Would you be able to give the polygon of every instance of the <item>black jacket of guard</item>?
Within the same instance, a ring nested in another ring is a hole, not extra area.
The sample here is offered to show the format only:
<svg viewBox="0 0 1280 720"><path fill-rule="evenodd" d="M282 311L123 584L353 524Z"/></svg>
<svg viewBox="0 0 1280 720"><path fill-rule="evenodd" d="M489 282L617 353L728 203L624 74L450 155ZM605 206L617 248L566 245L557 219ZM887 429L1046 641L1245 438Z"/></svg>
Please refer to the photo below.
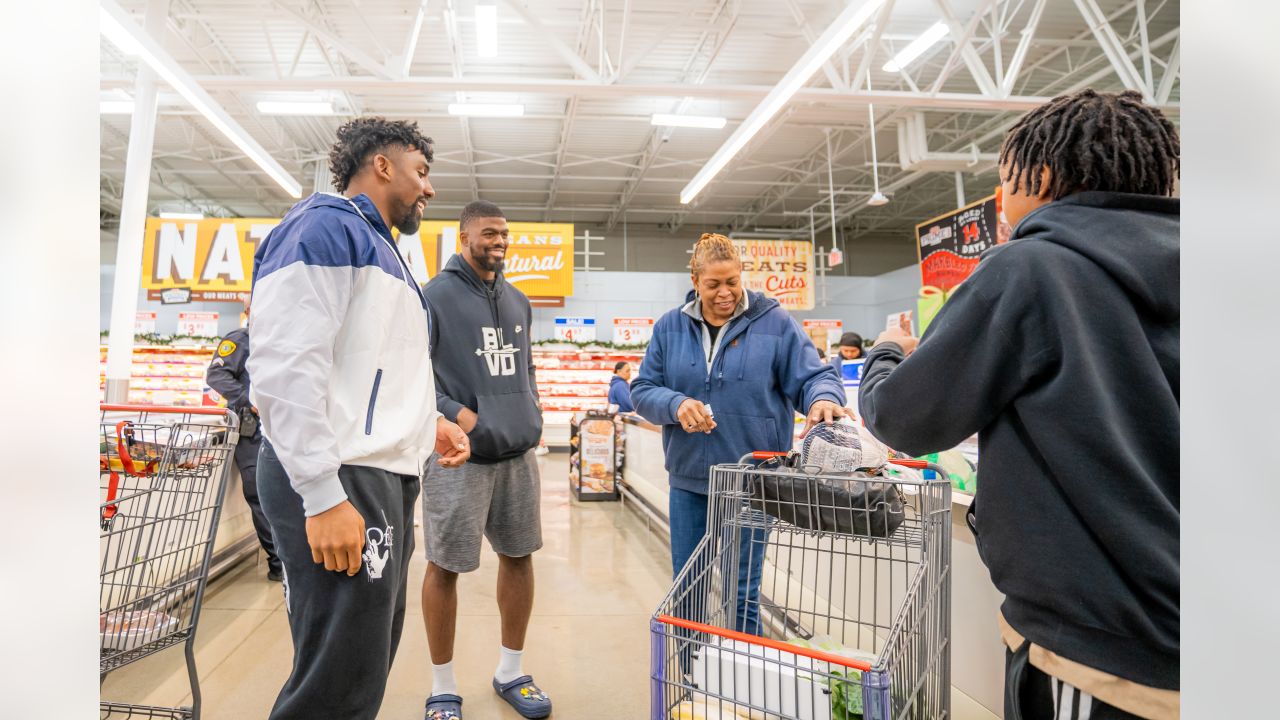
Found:
<svg viewBox="0 0 1280 720"><path fill-rule="evenodd" d="M979 433L979 485L975 507L978 548L997 588L1007 596L1001 611L1010 625L1030 641L1071 660L1147 686L1170 690L1179 688L1179 201L1172 198L1085 191L1030 212L1019 224L1010 243L991 249L934 319L915 353L904 361L900 346L885 343L870 352L861 383L860 409L871 432L892 447L916 455L947 449Z"/></svg>

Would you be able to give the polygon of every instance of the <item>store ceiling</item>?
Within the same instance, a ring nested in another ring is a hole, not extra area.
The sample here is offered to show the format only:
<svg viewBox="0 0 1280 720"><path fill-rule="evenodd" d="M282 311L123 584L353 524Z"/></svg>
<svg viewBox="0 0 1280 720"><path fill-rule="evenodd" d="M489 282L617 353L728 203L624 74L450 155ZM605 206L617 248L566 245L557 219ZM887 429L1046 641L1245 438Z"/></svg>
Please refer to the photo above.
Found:
<svg viewBox="0 0 1280 720"><path fill-rule="evenodd" d="M690 206L680 205L679 192L846 5L832 0L498 0L498 57L479 58L472 0L170 0L162 45L303 186L305 195L328 175L323 163L336 128L353 113L416 119L437 144L432 176L438 194L427 217L448 218L476 196L497 202L515 219L572 221L612 230L622 222L667 230L793 231L808 236L812 208L819 233L829 228L827 132L833 149L837 226L851 244L863 236L909 233L914 224L956 206L955 172L901 167L897 125L922 111L930 152L995 152L1005 129L1034 101L1086 86L1114 90L1125 87L1083 13L1098 10L1144 84L1150 67L1149 93L1177 120L1179 0L895 0L884 28L857 33ZM199 210L209 215L279 216L294 202L205 118L162 84L148 210ZM122 192L130 115L102 116L101 185L103 229L115 227ZM955 32L897 74L880 66L943 16L944 8L973 36L958 54ZM101 58L103 98L132 95L138 62L104 41ZM282 117L259 114L257 101L330 99L342 114L324 117ZM524 118L461 118L448 115L447 105L458 101L524 104ZM979 90L980 64L998 87L1034 14L1040 11L1022 67L1006 94ZM681 112L729 118L723 130L651 127L650 114ZM997 176L986 160L962 170L968 200L990 193ZM873 99L880 186L893 202L876 209L865 204L873 188L868 110ZM402 60L420 3L426 9L406 77ZM121 2L141 26L147 0ZM869 67L872 92L856 77Z"/></svg>

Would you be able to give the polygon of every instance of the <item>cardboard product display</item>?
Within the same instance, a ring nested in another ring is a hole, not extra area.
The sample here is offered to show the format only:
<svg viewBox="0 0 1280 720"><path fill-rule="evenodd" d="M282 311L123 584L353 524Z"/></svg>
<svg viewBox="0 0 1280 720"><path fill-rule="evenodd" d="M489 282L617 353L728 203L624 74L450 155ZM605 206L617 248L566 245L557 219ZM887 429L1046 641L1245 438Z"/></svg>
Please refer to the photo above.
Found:
<svg viewBox="0 0 1280 720"><path fill-rule="evenodd" d="M570 444L569 475L570 487L578 501L620 500L619 482L622 476L625 458L624 425L615 413L592 410L576 413L572 419L570 429Z"/></svg>

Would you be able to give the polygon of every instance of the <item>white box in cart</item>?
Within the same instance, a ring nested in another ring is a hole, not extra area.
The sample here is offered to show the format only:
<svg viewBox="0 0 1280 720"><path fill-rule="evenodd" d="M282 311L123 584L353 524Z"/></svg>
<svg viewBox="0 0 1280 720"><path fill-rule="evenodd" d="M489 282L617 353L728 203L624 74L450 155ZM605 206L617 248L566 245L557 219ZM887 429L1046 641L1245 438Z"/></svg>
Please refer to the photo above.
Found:
<svg viewBox="0 0 1280 720"><path fill-rule="evenodd" d="M815 677L811 671L825 672L828 664L790 653L734 640L721 640L717 646L703 646L694 658L692 669L693 682L705 692L764 709L768 712L799 720L831 720L831 699L822 676Z"/></svg>

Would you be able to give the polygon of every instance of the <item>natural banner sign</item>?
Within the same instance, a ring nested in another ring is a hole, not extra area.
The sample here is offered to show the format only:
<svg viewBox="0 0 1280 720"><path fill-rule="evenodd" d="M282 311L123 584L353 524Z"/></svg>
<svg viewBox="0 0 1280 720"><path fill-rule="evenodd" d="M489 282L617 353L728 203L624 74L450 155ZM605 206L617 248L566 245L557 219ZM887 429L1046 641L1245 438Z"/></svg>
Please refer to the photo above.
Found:
<svg viewBox="0 0 1280 720"><path fill-rule="evenodd" d="M238 219L214 218L196 221L148 218L144 237L142 286L150 298L159 300L164 290L187 289L195 301L236 301L251 289L254 254L260 242L281 220L257 218ZM531 297L565 297L573 295L574 225L567 223L534 223L510 222L510 237L505 270L507 280ZM460 248L457 221L423 221L417 235L399 238L401 252L418 282L425 284Z"/></svg>
<svg viewBox="0 0 1280 720"><path fill-rule="evenodd" d="M785 310L809 310L814 308L814 279L812 242L806 241L760 240L735 240L743 261L743 282L747 289L758 291L777 299Z"/></svg>

